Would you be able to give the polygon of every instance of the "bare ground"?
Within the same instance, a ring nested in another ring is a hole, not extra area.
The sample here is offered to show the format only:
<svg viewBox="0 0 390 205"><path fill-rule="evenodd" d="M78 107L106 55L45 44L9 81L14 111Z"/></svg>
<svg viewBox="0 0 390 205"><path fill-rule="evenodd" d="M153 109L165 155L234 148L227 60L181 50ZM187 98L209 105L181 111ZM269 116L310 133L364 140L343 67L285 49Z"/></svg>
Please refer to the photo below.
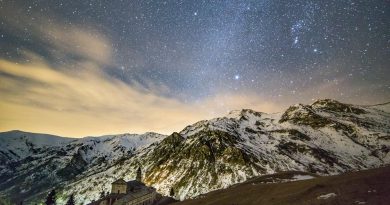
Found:
<svg viewBox="0 0 390 205"><path fill-rule="evenodd" d="M266 183L276 179L290 178L293 174L300 174L297 172L288 172L259 177L223 190L217 190L201 196L196 199L188 200L176 203L173 205L268 205L324 205L328 204L343 205L353 204L386 205L390 205L390 166L357 172L353 172L335 176L319 177L307 180L281 183ZM330 196L327 199L325 195Z"/></svg>

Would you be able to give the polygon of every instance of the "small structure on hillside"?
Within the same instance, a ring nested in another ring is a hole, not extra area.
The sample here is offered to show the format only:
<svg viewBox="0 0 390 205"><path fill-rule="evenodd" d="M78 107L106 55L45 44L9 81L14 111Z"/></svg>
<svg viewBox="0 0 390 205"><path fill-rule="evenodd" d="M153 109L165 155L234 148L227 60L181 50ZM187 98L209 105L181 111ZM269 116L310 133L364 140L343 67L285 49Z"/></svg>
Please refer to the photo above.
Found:
<svg viewBox="0 0 390 205"><path fill-rule="evenodd" d="M142 183L142 177L141 168L139 167L137 171L136 179L131 181L126 182L125 180L121 179L115 181L110 185L112 185L110 194L94 202L90 203L90 205L150 205L154 203L156 199L156 191L153 187L149 187Z"/></svg>

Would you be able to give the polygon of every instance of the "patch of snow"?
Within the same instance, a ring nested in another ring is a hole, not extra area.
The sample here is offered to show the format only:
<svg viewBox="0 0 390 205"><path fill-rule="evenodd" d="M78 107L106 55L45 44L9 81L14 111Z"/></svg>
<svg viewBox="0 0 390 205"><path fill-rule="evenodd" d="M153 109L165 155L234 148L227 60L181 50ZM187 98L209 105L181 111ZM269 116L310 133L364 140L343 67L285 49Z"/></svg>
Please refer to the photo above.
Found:
<svg viewBox="0 0 390 205"><path fill-rule="evenodd" d="M366 202L362 201L356 201L353 203L358 204L366 204Z"/></svg>
<svg viewBox="0 0 390 205"><path fill-rule="evenodd" d="M310 175L294 175L293 179L292 177L293 181L297 181L304 180L313 179L314 177Z"/></svg>
<svg viewBox="0 0 390 205"><path fill-rule="evenodd" d="M324 200L338 196L334 193L327 193L329 194L324 194L317 197L317 199L321 199L322 200L323 199Z"/></svg>

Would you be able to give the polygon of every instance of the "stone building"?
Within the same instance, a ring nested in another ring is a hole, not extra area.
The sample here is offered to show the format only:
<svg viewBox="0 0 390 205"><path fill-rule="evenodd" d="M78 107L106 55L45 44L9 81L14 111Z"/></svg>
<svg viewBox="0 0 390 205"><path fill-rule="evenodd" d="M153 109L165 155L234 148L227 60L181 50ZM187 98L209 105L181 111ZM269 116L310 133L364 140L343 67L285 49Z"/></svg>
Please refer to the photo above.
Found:
<svg viewBox="0 0 390 205"><path fill-rule="evenodd" d="M112 185L111 192L111 194L123 194L127 193L127 187L128 189L127 183L126 181L122 179L119 179L115 181L110 185Z"/></svg>
<svg viewBox="0 0 390 205"><path fill-rule="evenodd" d="M154 203L156 199L156 191L153 187L149 187L142 183L141 170L142 169L138 168L137 173L136 179L131 181L126 182L125 180L121 179L115 181L110 185L112 185L111 189L111 193L103 198L102 198L97 201L91 203L90 205L150 205Z"/></svg>

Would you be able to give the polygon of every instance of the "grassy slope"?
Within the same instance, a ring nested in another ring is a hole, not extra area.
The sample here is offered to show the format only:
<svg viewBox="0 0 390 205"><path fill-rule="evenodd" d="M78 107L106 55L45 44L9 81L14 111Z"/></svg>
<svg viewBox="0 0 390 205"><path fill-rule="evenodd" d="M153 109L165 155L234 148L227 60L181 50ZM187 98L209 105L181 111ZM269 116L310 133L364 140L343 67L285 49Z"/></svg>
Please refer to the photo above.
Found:
<svg viewBox="0 0 390 205"><path fill-rule="evenodd" d="M182 201L173 205L195 205L199 204L208 205L220 205L224 204L229 205L242 205L246 204L261 205L282 205L286 204L291 205L297 204L302 205L337 204L341 205L348 204L360 204L357 202L367 202L364 204L372 204L379 205L390 204L390 166L369 170L350 173L334 176L320 177L313 179L300 181L270 184L260 183L267 180L267 177L260 177L241 184L236 185L224 190L215 191L204 195L197 199ZM338 196L328 199L317 199L318 196L329 193L334 193ZM284 178L282 177L289 173L275 174L273 177Z"/></svg>

